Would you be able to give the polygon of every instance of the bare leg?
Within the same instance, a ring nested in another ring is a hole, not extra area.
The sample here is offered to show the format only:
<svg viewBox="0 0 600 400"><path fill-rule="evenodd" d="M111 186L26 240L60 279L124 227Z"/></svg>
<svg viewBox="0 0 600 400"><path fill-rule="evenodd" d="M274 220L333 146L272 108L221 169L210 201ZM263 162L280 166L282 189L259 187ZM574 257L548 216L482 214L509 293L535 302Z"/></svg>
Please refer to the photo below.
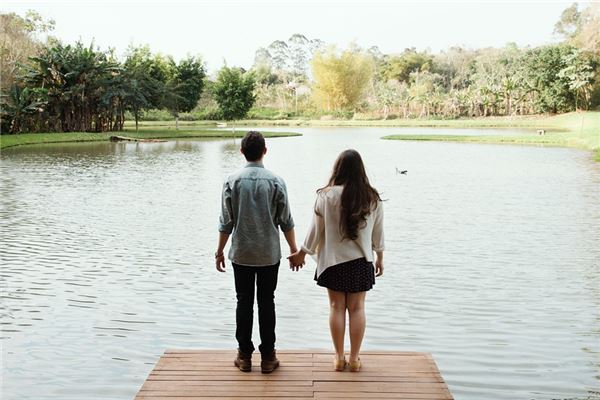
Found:
<svg viewBox="0 0 600 400"><path fill-rule="evenodd" d="M348 293L346 299L346 304L349 314L351 352L349 361L355 361L358 359L361 346L364 335L366 322L364 303L366 295L366 292L362 292L352 293Z"/></svg>
<svg viewBox="0 0 600 400"><path fill-rule="evenodd" d="M329 300L330 304L330 318L329 316L330 331L336 354L336 359L340 360L344 358L344 340L346 320L346 293L328 289Z"/></svg>

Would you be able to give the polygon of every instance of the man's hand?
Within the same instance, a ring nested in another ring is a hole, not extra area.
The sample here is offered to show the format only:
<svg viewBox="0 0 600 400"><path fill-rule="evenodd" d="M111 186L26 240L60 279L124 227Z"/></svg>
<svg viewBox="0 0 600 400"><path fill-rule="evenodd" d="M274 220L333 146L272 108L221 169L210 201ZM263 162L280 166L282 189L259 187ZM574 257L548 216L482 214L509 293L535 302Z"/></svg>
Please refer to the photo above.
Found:
<svg viewBox="0 0 600 400"><path fill-rule="evenodd" d="M225 260L224 251L225 247L230 235L224 232L219 232L219 239L217 249L215 255L215 262L217 271L221 272L225 272Z"/></svg>
<svg viewBox="0 0 600 400"><path fill-rule="evenodd" d="M298 271L302 268L305 263L305 257L306 253L304 251L300 250L299 250L287 257L289 261L290 268L294 271Z"/></svg>
<svg viewBox="0 0 600 400"><path fill-rule="evenodd" d="M216 256L215 254L215 262L217 271L221 272L225 272L225 257L223 253L218 254L218 252Z"/></svg>

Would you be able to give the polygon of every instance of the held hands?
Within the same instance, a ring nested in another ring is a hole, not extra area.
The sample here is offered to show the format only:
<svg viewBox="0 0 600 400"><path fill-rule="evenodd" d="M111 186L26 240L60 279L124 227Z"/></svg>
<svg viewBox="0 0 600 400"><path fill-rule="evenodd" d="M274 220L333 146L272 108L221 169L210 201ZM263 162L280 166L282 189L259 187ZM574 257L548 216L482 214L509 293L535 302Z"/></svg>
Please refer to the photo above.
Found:
<svg viewBox="0 0 600 400"><path fill-rule="evenodd" d="M290 269L294 271L298 271L302 268L305 263L305 257L306 253L301 250L297 250L299 251L294 252L289 256L287 258L289 261Z"/></svg>

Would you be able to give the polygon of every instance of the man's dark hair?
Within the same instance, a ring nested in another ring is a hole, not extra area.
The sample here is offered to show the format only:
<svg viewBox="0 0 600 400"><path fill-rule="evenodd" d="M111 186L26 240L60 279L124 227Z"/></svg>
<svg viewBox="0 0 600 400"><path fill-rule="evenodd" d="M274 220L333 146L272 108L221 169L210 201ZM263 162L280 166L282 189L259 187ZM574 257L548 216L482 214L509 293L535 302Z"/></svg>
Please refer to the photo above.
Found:
<svg viewBox="0 0 600 400"><path fill-rule="evenodd" d="M254 131L249 131L242 140L241 145L241 149L247 161L251 161L250 162L259 160L262 156L265 148L265 141L263 136L260 132Z"/></svg>

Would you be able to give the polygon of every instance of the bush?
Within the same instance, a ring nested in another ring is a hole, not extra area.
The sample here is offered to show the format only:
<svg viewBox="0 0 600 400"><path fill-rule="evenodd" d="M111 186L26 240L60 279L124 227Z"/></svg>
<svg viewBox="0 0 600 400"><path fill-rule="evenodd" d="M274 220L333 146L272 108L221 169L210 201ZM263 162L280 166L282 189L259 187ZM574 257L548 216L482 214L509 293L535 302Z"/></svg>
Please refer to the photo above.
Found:
<svg viewBox="0 0 600 400"><path fill-rule="evenodd" d="M166 110L151 109L144 112L140 118L141 121L174 121L175 119L171 113Z"/></svg>
<svg viewBox="0 0 600 400"><path fill-rule="evenodd" d="M248 113L246 117L248 119L261 119L272 120L294 118L294 112L288 112L276 108L264 107L257 107L251 109Z"/></svg>

